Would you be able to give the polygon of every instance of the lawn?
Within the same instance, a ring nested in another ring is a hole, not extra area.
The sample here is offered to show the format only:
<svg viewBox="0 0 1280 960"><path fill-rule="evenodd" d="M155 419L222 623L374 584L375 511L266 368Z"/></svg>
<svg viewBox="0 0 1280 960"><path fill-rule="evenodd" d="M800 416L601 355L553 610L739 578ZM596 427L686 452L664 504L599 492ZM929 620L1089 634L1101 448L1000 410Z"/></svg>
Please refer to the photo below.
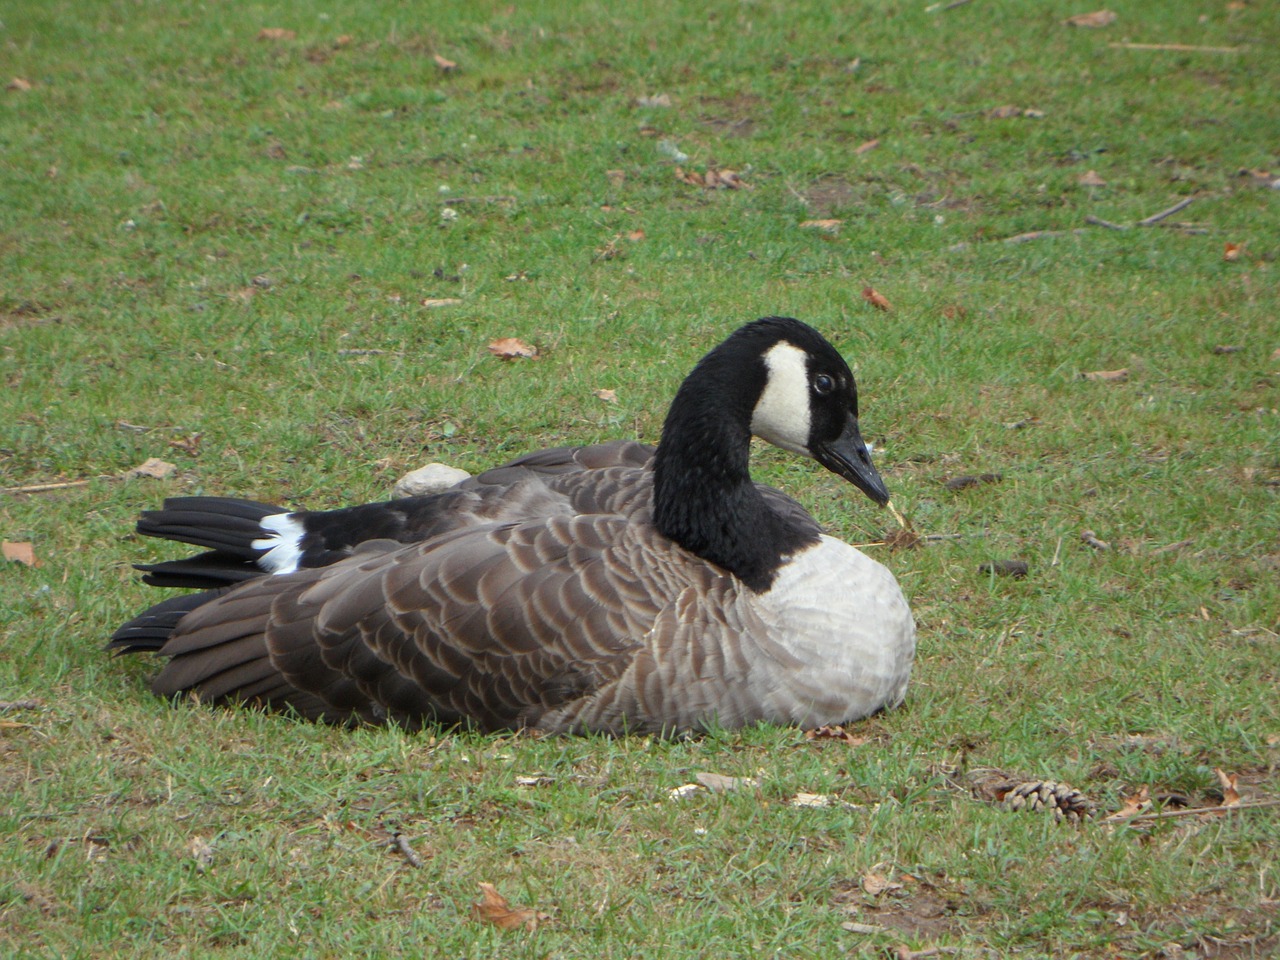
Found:
<svg viewBox="0 0 1280 960"><path fill-rule="evenodd" d="M411 5L53 0L0 6L0 537L14 556L0 571L0 957L337 957L1271 957L1280 951L1280 114L1280 21L1265 0L1117 3L1109 25L1069 25L1091 6L987 0L958 3L476 3L429 11ZM738 324L765 314L796 315L826 332L858 372L865 432L897 504L925 540L894 545L892 518L818 466L762 446L753 468L896 573L918 616L920 653L905 706L826 736L770 726L679 741L334 729L151 697L152 662L103 654L110 631L156 599L129 565L179 553L132 534L135 516L171 495L208 492L321 508L385 498L401 473L434 460L477 471L539 446L657 436L669 397L694 361ZM1060 811L1012 809L1015 784L1067 783ZM509 336L538 348L536 359L501 359L487 346ZM476 910L485 882L511 905Z"/></svg>

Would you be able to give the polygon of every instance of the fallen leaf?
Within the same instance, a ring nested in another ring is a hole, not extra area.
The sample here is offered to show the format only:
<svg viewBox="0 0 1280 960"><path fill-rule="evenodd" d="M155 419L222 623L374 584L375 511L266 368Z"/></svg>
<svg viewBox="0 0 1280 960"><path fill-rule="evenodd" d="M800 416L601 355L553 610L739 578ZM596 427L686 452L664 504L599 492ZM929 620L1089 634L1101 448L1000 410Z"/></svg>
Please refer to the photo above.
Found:
<svg viewBox="0 0 1280 960"><path fill-rule="evenodd" d="M614 236L603 246L595 251L592 262L615 260L626 256L619 245L620 236Z"/></svg>
<svg viewBox="0 0 1280 960"><path fill-rule="evenodd" d="M33 86L31 82L21 77L13 77L6 86L7 91L24 92L31 90Z"/></svg>
<svg viewBox="0 0 1280 960"><path fill-rule="evenodd" d="M722 793L744 788L757 788L761 785L757 778L736 777L712 773L700 773L695 774L695 778L701 786L713 793Z"/></svg>
<svg viewBox="0 0 1280 960"><path fill-rule="evenodd" d="M1233 262L1239 259L1243 252L1243 246L1235 243L1227 242L1225 245L1223 260L1229 262Z"/></svg>
<svg viewBox="0 0 1280 960"><path fill-rule="evenodd" d="M877 148L880 144L880 140L877 138L864 142L852 150L853 155L861 155Z"/></svg>
<svg viewBox="0 0 1280 960"><path fill-rule="evenodd" d="M626 176L626 171L619 169L612 169L604 172L612 187L619 187L625 182Z"/></svg>
<svg viewBox="0 0 1280 960"><path fill-rule="evenodd" d="M334 39L334 47L340 47L346 46L354 41L354 37L349 34L343 34Z"/></svg>
<svg viewBox="0 0 1280 960"><path fill-rule="evenodd" d="M986 473L977 475L965 475L952 478L945 481L944 486L950 491L954 492L980 485L998 483L1002 481L1002 475L997 473Z"/></svg>
<svg viewBox="0 0 1280 960"><path fill-rule="evenodd" d="M534 787L551 785L555 782L554 778L549 776L538 774L540 775L516 775L515 782L517 786Z"/></svg>
<svg viewBox="0 0 1280 960"><path fill-rule="evenodd" d="M278 41L288 41L296 38L296 32L290 29L269 27L261 29L257 37L258 40Z"/></svg>
<svg viewBox="0 0 1280 960"><path fill-rule="evenodd" d="M1029 566L1026 561L1018 560L1001 560L980 564L978 570L980 574L985 574L1001 576L1007 576L1017 579L1023 579L1027 577L1029 572Z"/></svg>
<svg viewBox="0 0 1280 960"><path fill-rule="evenodd" d="M1102 187L1108 184L1095 170L1091 169L1076 179L1081 186L1096 187Z"/></svg>
<svg viewBox="0 0 1280 960"><path fill-rule="evenodd" d="M885 311L890 311L891 307L888 300L880 293L870 286L865 286L862 291L862 297L875 308Z"/></svg>
<svg viewBox="0 0 1280 960"><path fill-rule="evenodd" d="M1270 360L1274 362L1280 362L1280 348L1276 348L1270 356Z"/></svg>
<svg viewBox="0 0 1280 960"><path fill-rule="evenodd" d="M1094 531L1090 530L1084 530L1081 534L1081 541L1095 550L1104 551L1110 550L1110 543L1102 540L1098 538Z"/></svg>
<svg viewBox="0 0 1280 960"><path fill-rule="evenodd" d="M597 398L608 403L618 403L618 398L616 392L611 389L599 389L593 392Z"/></svg>
<svg viewBox="0 0 1280 960"><path fill-rule="evenodd" d="M815 808L826 808L839 807L847 809L858 809L857 805L843 801L832 795L799 792L789 801L789 805L796 807Z"/></svg>
<svg viewBox="0 0 1280 960"><path fill-rule="evenodd" d="M705 789L698 784L694 783L691 783L672 788L668 792L668 799L673 800L683 800Z"/></svg>
<svg viewBox="0 0 1280 960"><path fill-rule="evenodd" d="M38 566L34 553L33 543L29 542L12 542L4 541L0 546L3 557L6 561L14 562L33 567Z"/></svg>
<svg viewBox="0 0 1280 960"><path fill-rule="evenodd" d="M1225 773L1222 769L1215 768L1215 772L1223 791L1223 806L1233 806L1240 803L1241 797L1238 791L1238 775Z"/></svg>
<svg viewBox="0 0 1280 960"><path fill-rule="evenodd" d="M891 881L882 875L874 873L867 873L862 879L861 885L864 891L873 897L885 893L903 889L903 884Z"/></svg>
<svg viewBox="0 0 1280 960"><path fill-rule="evenodd" d="M1127 368L1121 368L1114 370L1103 370L1087 372L1082 374L1083 379L1092 381L1109 382L1126 382L1129 376L1129 372Z"/></svg>
<svg viewBox="0 0 1280 960"><path fill-rule="evenodd" d="M949 304L943 307L942 312L943 316L948 319L962 319L968 316L968 309L962 305L954 304Z"/></svg>
<svg viewBox="0 0 1280 960"><path fill-rule="evenodd" d="M645 240L645 232L641 229L637 229L626 233L626 239L631 242L639 242Z"/></svg>
<svg viewBox="0 0 1280 960"><path fill-rule="evenodd" d="M462 300L458 298L425 298L421 301L421 305L428 308L439 308L453 306L461 304Z"/></svg>
<svg viewBox="0 0 1280 960"><path fill-rule="evenodd" d="M832 234L838 233L843 221L839 219L818 219L804 221L799 224L800 229L813 229Z"/></svg>
<svg viewBox="0 0 1280 960"><path fill-rule="evenodd" d="M125 479L145 478L160 479L166 479L173 475L177 469L175 464L156 458L149 458L138 466L124 472L121 477Z"/></svg>
<svg viewBox="0 0 1280 960"><path fill-rule="evenodd" d="M846 921L841 924L842 929L849 932L861 934L874 934L884 932L887 928L876 925L850 921Z"/></svg>
<svg viewBox="0 0 1280 960"><path fill-rule="evenodd" d="M433 54L433 61L441 71L447 73L456 70L458 66L456 62L450 60L438 54Z"/></svg>
<svg viewBox="0 0 1280 960"><path fill-rule="evenodd" d="M851 746L860 746L868 742L869 738L862 736L856 736L848 731L842 725L825 725L818 728L804 731L806 738L810 740L818 740L827 739L840 740Z"/></svg>
<svg viewBox="0 0 1280 960"><path fill-rule="evenodd" d="M1136 793L1123 799L1121 808L1105 819L1108 820L1120 820L1135 815L1150 807L1150 799L1149 788L1145 785Z"/></svg>
<svg viewBox="0 0 1280 960"><path fill-rule="evenodd" d="M1072 16L1064 22L1068 25L1086 28L1099 28L1107 26L1117 19L1117 14L1108 10L1100 10L1094 12Z"/></svg>
<svg viewBox="0 0 1280 960"><path fill-rule="evenodd" d="M506 898L501 895L491 883L479 882L483 900L472 904L472 914L477 919L505 930L512 930L522 927L531 932L535 931L539 925L551 919L550 915L525 907L512 907Z"/></svg>
<svg viewBox="0 0 1280 960"><path fill-rule="evenodd" d="M196 835L189 844L189 850L196 863L196 868L199 873L203 873L212 865L214 857L213 847L202 837Z"/></svg>
<svg viewBox="0 0 1280 960"><path fill-rule="evenodd" d="M1012 118L1021 116L1023 112L1021 108L1011 105L1004 105L989 110L986 115L988 118L999 119Z"/></svg>
<svg viewBox="0 0 1280 960"><path fill-rule="evenodd" d="M503 359L528 358L532 359L537 357L538 353L537 349L516 338L507 337L496 340L488 344L488 350L496 356Z"/></svg>
<svg viewBox="0 0 1280 960"><path fill-rule="evenodd" d="M671 106L672 102L670 96L666 94L659 94L652 96L642 96L637 98L636 102L637 106L644 108L667 108Z"/></svg>

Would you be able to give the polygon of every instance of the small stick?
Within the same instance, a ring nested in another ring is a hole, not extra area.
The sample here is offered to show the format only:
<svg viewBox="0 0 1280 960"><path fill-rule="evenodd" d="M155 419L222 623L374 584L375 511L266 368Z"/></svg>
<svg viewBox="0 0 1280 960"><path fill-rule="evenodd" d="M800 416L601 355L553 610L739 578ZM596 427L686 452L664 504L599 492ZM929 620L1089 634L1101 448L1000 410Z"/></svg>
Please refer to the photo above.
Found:
<svg viewBox="0 0 1280 960"><path fill-rule="evenodd" d="M495 195L493 196L480 196L470 197L466 196L458 197L446 198L443 202L445 206L452 206L476 203L489 203L493 204L516 203L516 197L511 195Z"/></svg>
<svg viewBox="0 0 1280 960"><path fill-rule="evenodd" d="M1237 47L1209 46L1190 45L1177 43L1146 43L1124 42L1113 42L1108 45L1113 48L1123 49L1181 52L1241 53L1243 48Z"/></svg>
<svg viewBox="0 0 1280 960"><path fill-rule="evenodd" d="M932 947L917 951L912 951L904 945L896 947L896 960L922 960L942 954L956 954L960 952L959 948L953 947Z"/></svg>
<svg viewBox="0 0 1280 960"><path fill-rule="evenodd" d="M1051 567L1056 567L1059 563L1060 553L1063 541L1063 537L1059 536L1051 563Z"/></svg>
<svg viewBox="0 0 1280 960"><path fill-rule="evenodd" d="M1033 231L1004 238L1002 242L1011 244L1028 242L1040 239L1088 233L1082 227L1067 231L1057 230L1047 230Z"/></svg>
<svg viewBox="0 0 1280 960"><path fill-rule="evenodd" d="M1104 823L1112 822L1127 823L1182 817L1200 814L1242 811L1253 809L1280 806L1280 798L1275 798L1244 803L1226 804L1205 807L1181 809L1172 811L1157 811L1122 817L1115 815L1102 819Z"/></svg>
<svg viewBox="0 0 1280 960"><path fill-rule="evenodd" d="M6 488L0 488L0 492L11 494L35 493L84 486L90 484L92 480L80 480L76 481L53 482Z"/></svg>
<svg viewBox="0 0 1280 960"><path fill-rule="evenodd" d="M423 862L417 854L410 846L405 836L398 832L394 834L393 845L404 857L407 863L412 867L416 869L420 869L424 866Z"/></svg>
<svg viewBox="0 0 1280 960"><path fill-rule="evenodd" d="M1089 214L1085 219L1086 223L1093 225L1102 227L1113 230L1122 231L1129 229L1127 226L1116 224L1098 217Z"/></svg>
<svg viewBox="0 0 1280 960"><path fill-rule="evenodd" d="M1138 222L1136 226L1150 226L1184 209L1195 201L1195 197L1187 197L1167 209L1146 218Z"/></svg>
<svg viewBox="0 0 1280 960"><path fill-rule="evenodd" d="M1195 541L1190 538L1155 548L1150 552L1153 554L1159 554L1176 550L1193 545Z"/></svg>

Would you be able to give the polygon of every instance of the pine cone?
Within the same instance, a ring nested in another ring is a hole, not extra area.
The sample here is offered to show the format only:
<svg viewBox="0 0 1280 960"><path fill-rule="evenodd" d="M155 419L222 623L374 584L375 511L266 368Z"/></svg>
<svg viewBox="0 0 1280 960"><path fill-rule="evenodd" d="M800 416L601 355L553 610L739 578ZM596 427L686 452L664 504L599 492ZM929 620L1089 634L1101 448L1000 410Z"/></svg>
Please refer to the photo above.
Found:
<svg viewBox="0 0 1280 960"><path fill-rule="evenodd" d="M1000 799L1001 804L1012 810L1034 810L1051 809L1057 821L1067 820L1077 822L1092 814L1092 805L1085 795L1068 784L1051 781L1028 781L1012 785Z"/></svg>

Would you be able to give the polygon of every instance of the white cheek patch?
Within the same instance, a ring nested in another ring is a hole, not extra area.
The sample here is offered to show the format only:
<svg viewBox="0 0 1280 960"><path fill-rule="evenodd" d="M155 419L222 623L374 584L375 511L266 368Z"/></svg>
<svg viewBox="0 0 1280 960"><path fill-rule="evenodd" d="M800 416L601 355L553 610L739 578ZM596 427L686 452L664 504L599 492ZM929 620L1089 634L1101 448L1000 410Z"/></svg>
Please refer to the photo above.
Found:
<svg viewBox="0 0 1280 960"><path fill-rule="evenodd" d="M305 532L304 526L289 513L266 516L259 523L259 527L269 532L268 536L252 541L251 547L269 551L256 561L257 565L273 574L282 574L296 571L302 555L300 544Z"/></svg>
<svg viewBox="0 0 1280 960"><path fill-rule="evenodd" d="M763 356L768 373L766 385L753 411L751 429L753 434L783 449L806 456L812 456L808 447L811 423L810 402L806 352L787 341L780 341Z"/></svg>

